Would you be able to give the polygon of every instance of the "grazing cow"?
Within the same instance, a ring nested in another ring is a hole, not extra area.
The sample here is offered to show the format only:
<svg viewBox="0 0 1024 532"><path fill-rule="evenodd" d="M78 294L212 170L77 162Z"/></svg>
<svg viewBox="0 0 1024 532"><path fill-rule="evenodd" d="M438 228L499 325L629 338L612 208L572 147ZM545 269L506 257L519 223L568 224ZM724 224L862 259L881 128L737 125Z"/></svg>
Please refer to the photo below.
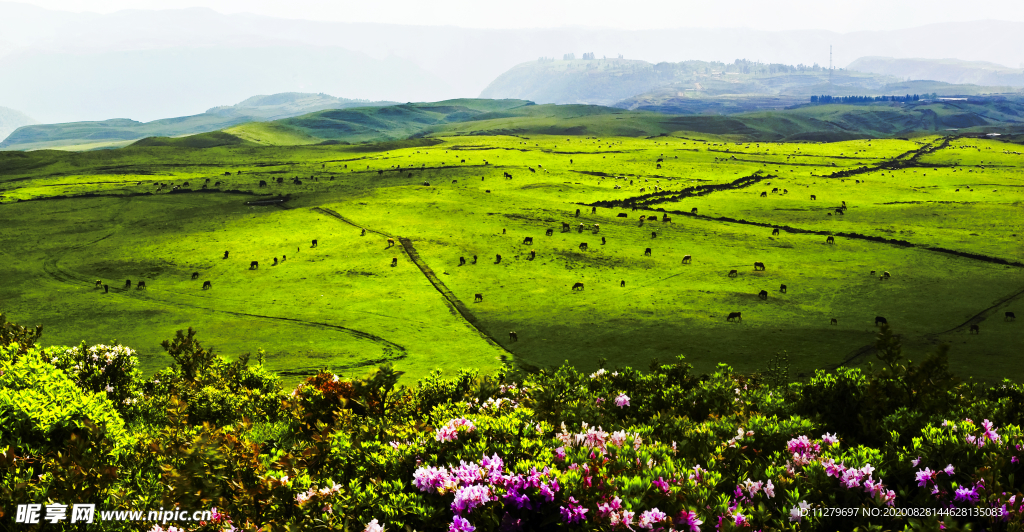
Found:
<svg viewBox="0 0 1024 532"><path fill-rule="evenodd" d="M777 188L773 188L771 192L774 193L778 193L779 191L779 189Z"/></svg>
<svg viewBox="0 0 1024 532"><path fill-rule="evenodd" d="M606 238L604 237L602 237L602 245L605 245L606 243Z"/></svg>
<svg viewBox="0 0 1024 532"><path fill-rule="evenodd" d="M594 224L593 229L593 233L595 234L599 233L600 229L600 225L598 224Z"/></svg>
<svg viewBox="0 0 1024 532"><path fill-rule="evenodd" d="M662 222L668 223L666 222L671 222L672 220L671 218L667 216L663 216Z"/></svg>
<svg viewBox="0 0 1024 532"><path fill-rule="evenodd" d="M466 264L466 261L464 257L460 257L459 260L459 266L462 266Z"/></svg>
<svg viewBox="0 0 1024 532"><path fill-rule="evenodd" d="M871 270L869 274L873 276L876 275L876 270Z"/></svg>
<svg viewBox="0 0 1024 532"><path fill-rule="evenodd" d="M580 216L580 209L576 209L575 216L578 217Z"/></svg>
<svg viewBox="0 0 1024 532"><path fill-rule="evenodd" d="M758 293L758 297L763 300L767 300L768 296L768 292L766 290L762 290Z"/></svg>
<svg viewBox="0 0 1024 532"><path fill-rule="evenodd" d="M762 191L760 194L760 197L767 197L767 192Z"/></svg>
<svg viewBox="0 0 1024 532"><path fill-rule="evenodd" d="M533 238L531 237L525 237L523 243L525 245L532 245L533 243Z"/></svg>
<svg viewBox="0 0 1024 532"><path fill-rule="evenodd" d="M876 316L875 319L875 326L879 326L881 324L888 324L887 319L881 316Z"/></svg>
<svg viewBox="0 0 1024 532"><path fill-rule="evenodd" d="M785 284L781 284L780 287L780 292L782 293L786 293L787 291L787 287Z"/></svg>
<svg viewBox="0 0 1024 532"><path fill-rule="evenodd" d="M496 254L496 257L495 264L499 264L501 262L502 258L500 254Z"/></svg>
<svg viewBox="0 0 1024 532"><path fill-rule="evenodd" d="M772 232L772 236L777 236L780 234L780 230L778 228L774 228Z"/></svg>
<svg viewBox="0 0 1024 532"><path fill-rule="evenodd" d="M583 242L579 244L579 249L580 251L584 251L588 250L588 243L584 242Z"/></svg>
<svg viewBox="0 0 1024 532"><path fill-rule="evenodd" d="M536 251L534 250L532 250L530 251L529 260L534 260L536 255Z"/></svg>
<svg viewBox="0 0 1024 532"><path fill-rule="evenodd" d="M274 257L274 261L272 265L273 266L279 265L278 264L278 258L276 257Z"/></svg>
<svg viewBox="0 0 1024 532"><path fill-rule="evenodd" d="M581 222L578 226L578 233L582 233L584 231L585 227L586 226L582 223Z"/></svg>
<svg viewBox="0 0 1024 532"><path fill-rule="evenodd" d="M477 255L473 255L473 259L472 264L476 264L478 260L478 259Z"/></svg>
<svg viewBox="0 0 1024 532"><path fill-rule="evenodd" d="M548 236L552 236L553 234L553 230L552 228L548 228L545 233L547 237Z"/></svg>
<svg viewBox="0 0 1024 532"><path fill-rule="evenodd" d="M697 214L698 211L696 207L695 207L691 209L691 214Z"/></svg>
<svg viewBox="0 0 1024 532"><path fill-rule="evenodd" d="M837 325L838 323L837 318L831 318L830 323L830 325Z"/></svg>
<svg viewBox="0 0 1024 532"><path fill-rule="evenodd" d="M1004 315L1004 321L1015 321L1015 316L1014 312L1010 311L1006 311Z"/></svg>
<svg viewBox="0 0 1024 532"><path fill-rule="evenodd" d="M103 286L104 292L105 294L109 292L109 285L105 284L101 285Z"/></svg>
<svg viewBox="0 0 1024 532"><path fill-rule="evenodd" d="M646 248L644 254L646 256L651 256L652 254L652 249L650 248Z"/></svg>
<svg viewBox="0 0 1024 532"><path fill-rule="evenodd" d="M826 240L826 243L829 244L834 244L835 242L834 236L828 236Z"/></svg>
<svg viewBox="0 0 1024 532"><path fill-rule="evenodd" d="M475 297L474 302L482 302L483 297L481 292L474 295L476 296Z"/></svg>
<svg viewBox="0 0 1024 532"><path fill-rule="evenodd" d="M783 189L783 194L788 194L788 190L787 189Z"/></svg>
<svg viewBox="0 0 1024 532"><path fill-rule="evenodd" d="M980 330L978 324L974 324L970 326L970 333L977 334L979 334Z"/></svg>
<svg viewBox="0 0 1024 532"><path fill-rule="evenodd" d="M259 187L262 188L266 187L267 186L267 182L265 180L261 180L259 183Z"/></svg>
<svg viewBox="0 0 1024 532"><path fill-rule="evenodd" d="M359 236L365 236L366 232L365 228L364 228L362 229L361 230L361 235Z"/></svg>
<svg viewBox="0 0 1024 532"><path fill-rule="evenodd" d="M136 285L136 289L146 289L146 285L145 281L139 281Z"/></svg>
<svg viewBox="0 0 1024 532"><path fill-rule="evenodd" d="M727 317L727 321L733 321L734 319L738 321L742 321L741 312L730 312L730 313Z"/></svg>
<svg viewBox="0 0 1024 532"><path fill-rule="evenodd" d="M382 176L384 172L383 170L378 170L378 176Z"/></svg>
<svg viewBox="0 0 1024 532"><path fill-rule="evenodd" d="M193 272L191 278L193 280L194 280L198 279L200 275L199 272Z"/></svg>
<svg viewBox="0 0 1024 532"><path fill-rule="evenodd" d="M397 257L393 257L391 264L391 267L396 267L397 265L397 261L398 261Z"/></svg>
<svg viewBox="0 0 1024 532"><path fill-rule="evenodd" d="M652 232L651 235L652 238L656 238L657 237L657 233L656 232Z"/></svg>
<svg viewBox="0 0 1024 532"><path fill-rule="evenodd" d="M619 213L618 212L617 217L626 218L628 217L628 214L626 213Z"/></svg>
<svg viewBox="0 0 1024 532"><path fill-rule="evenodd" d="M567 232L571 231L570 223L562 222L562 232Z"/></svg>
<svg viewBox="0 0 1024 532"><path fill-rule="evenodd" d="M452 180L452 184L458 183L457 182L457 180Z"/></svg>
<svg viewBox="0 0 1024 532"><path fill-rule="evenodd" d="M664 161L662 160L664 159L660 158L655 162L660 163Z"/></svg>
<svg viewBox="0 0 1024 532"><path fill-rule="evenodd" d="M838 208L835 210L835 214L840 215L844 215L844 211L840 208Z"/></svg>
<svg viewBox="0 0 1024 532"><path fill-rule="evenodd" d="M202 287L203 290L211 289L212 288L212 284L211 281L207 280L208 281L205 281Z"/></svg>
<svg viewBox="0 0 1024 532"><path fill-rule="evenodd" d="M756 271L758 270L763 271L765 270L765 266L763 262L755 262L754 265L754 270Z"/></svg>
<svg viewBox="0 0 1024 532"><path fill-rule="evenodd" d="M430 183L425 181L421 184L424 186L430 186Z"/></svg>
<svg viewBox="0 0 1024 532"><path fill-rule="evenodd" d="M297 185L301 185L302 183L302 181L296 178L296 179L293 180L293 184Z"/></svg>
<svg viewBox="0 0 1024 532"><path fill-rule="evenodd" d="M625 287L625 280L621 280L620 283L620 287Z"/></svg>
<svg viewBox="0 0 1024 532"><path fill-rule="evenodd" d="M596 214L596 206L595 206L593 207L592 208L592 214Z"/></svg>
<svg viewBox="0 0 1024 532"><path fill-rule="evenodd" d="M504 228L503 227L502 232L503 235L506 234L506 229Z"/></svg>
<svg viewBox="0 0 1024 532"><path fill-rule="evenodd" d="M97 280L95 283L95 288L99 288L102 286L102 282L101 280Z"/></svg>
<svg viewBox="0 0 1024 532"><path fill-rule="evenodd" d="M127 289L131 288L132 284L130 279L126 280L125 287L123 288Z"/></svg>
<svg viewBox="0 0 1024 532"><path fill-rule="evenodd" d="M810 198L812 200L816 200L816 195L811 195Z"/></svg>
<svg viewBox="0 0 1024 532"><path fill-rule="evenodd" d="M828 214L827 212L827 216L832 216L832 214L830 211Z"/></svg>
<svg viewBox="0 0 1024 532"><path fill-rule="evenodd" d="M313 239L311 245L312 248L316 248L318 246L318 242L317 239Z"/></svg>
<svg viewBox="0 0 1024 532"><path fill-rule="evenodd" d="M279 178L281 177L277 178L277 183L280 184L284 182L284 178Z"/></svg>
<svg viewBox="0 0 1024 532"><path fill-rule="evenodd" d="M395 241L394 238L388 238L387 241L387 247L389 248L394 246L395 245Z"/></svg>
<svg viewBox="0 0 1024 532"><path fill-rule="evenodd" d="M645 215L641 215L639 218L639 222L642 224L646 219L647 218Z"/></svg>
<svg viewBox="0 0 1024 532"><path fill-rule="evenodd" d="M732 270L730 270L728 274L729 277L737 277L738 275L738 270L734 269Z"/></svg>
<svg viewBox="0 0 1024 532"><path fill-rule="evenodd" d="M882 277L885 279L889 279L891 277L889 272L887 271L883 271Z"/></svg>
<svg viewBox="0 0 1024 532"><path fill-rule="evenodd" d="M682 264L687 264L691 263L692 258L691 255L684 255L684 256L682 259Z"/></svg>
<svg viewBox="0 0 1024 532"><path fill-rule="evenodd" d="M184 182L182 186L185 187L190 187L190 183L188 182Z"/></svg>
<svg viewBox="0 0 1024 532"><path fill-rule="evenodd" d="M531 173L535 173L537 171L531 167L528 167L528 169Z"/></svg>
<svg viewBox="0 0 1024 532"><path fill-rule="evenodd" d="M223 259L228 259L229 257L229 251L225 251L223 257Z"/></svg>
<svg viewBox="0 0 1024 532"><path fill-rule="evenodd" d="M510 331L509 336L510 342L516 342L518 341L518 337L516 332L514 331Z"/></svg>
<svg viewBox="0 0 1024 532"><path fill-rule="evenodd" d="M584 284L581 282L577 282L572 286L572 290L576 291L577 290L581 291L584 290Z"/></svg>
<svg viewBox="0 0 1024 532"><path fill-rule="evenodd" d="M251 261L249 269L251 270L255 269L258 269L259 264L258 261Z"/></svg>

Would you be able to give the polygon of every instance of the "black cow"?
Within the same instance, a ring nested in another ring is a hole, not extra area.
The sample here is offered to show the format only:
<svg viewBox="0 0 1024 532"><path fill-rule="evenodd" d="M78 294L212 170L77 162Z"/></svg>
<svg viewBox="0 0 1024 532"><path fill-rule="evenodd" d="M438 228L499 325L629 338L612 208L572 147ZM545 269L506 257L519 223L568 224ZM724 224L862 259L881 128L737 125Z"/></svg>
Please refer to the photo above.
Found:
<svg viewBox="0 0 1024 532"><path fill-rule="evenodd" d="M625 287L625 280L621 280L620 283L620 287Z"/></svg>
<svg viewBox="0 0 1024 532"><path fill-rule="evenodd" d="M123 288L127 289L131 288L132 284L131 280L129 278L127 281L126 279L125 287Z"/></svg>
<svg viewBox="0 0 1024 532"><path fill-rule="evenodd" d="M554 231L552 228L548 228L545 233L546 236L552 236Z"/></svg>
<svg viewBox="0 0 1024 532"><path fill-rule="evenodd" d="M584 242L583 242L579 244L579 249L580 251L584 251L588 250L588 243Z"/></svg>
<svg viewBox="0 0 1024 532"><path fill-rule="evenodd" d="M617 217L626 218L628 217L628 214L626 213L619 213L618 212Z"/></svg>
<svg viewBox="0 0 1024 532"><path fill-rule="evenodd" d="M359 236L365 236L366 232L365 228L364 228L362 229L361 230L361 235Z"/></svg>
<svg viewBox="0 0 1024 532"><path fill-rule="evenodd" d="M278 184L282 184L284 182L284 178L280 177L276 179Z"/></svg>
<svg viewBox="0 0 1024 532"><path fill-rule="evenodd" d="M835 242L835 240L833 236L828 236L826 240L826 243L829 244L834 244Z"/></svg>
<svg viewBox="0 0 1024 532"><path fill-rule="evenodd" d="M265 180L261 180L259 183L259 187L262 188L266 187L267 186L267 182Z"/></svg>
<svg viewBox="0 0 1024 532"><path fill-rule="evenodd" d="M577 282L572 286L572 290L577 290L581 291L584 290L584 284L581 282Z"/></svg>
<svg viewBox="0 0 1024 532"><path fill-rule="evenodd" d="M812 200L816 200L816 195L811 195L810 198Z"/></svg>
<svg viewBox="0 0 1024 532"><path fill-rule="evenodd" d="M200 275L199 272L193 272L191 278L193 280L194 280L198 279Z"/></svg>
<svg viewBox="0 0 1024 532"><path fill-rule="evenodd" d="M378 176L382 176L384 172L383 170L378 170Z"/></svg>
<svg viewBox="0 0 1024 532"><path fill-rule="evenodd" d="M531 237L525 237L523 243L525 245L532 245L533 243L533 238Z"/></svg>
<svg viewBox="0 0 1024 532"><path fill-rule="evenodd" d="M101 285L103 286L104 292L105 294L109 292L109 285L105 284Z"/></svg>
<svg viewBox="0 0 1024 532"><path fill-rule="evenodd" d="M251 270L256 269L258 269L259 265L258 261L251 261L249 269Z"/></svg>
<svg viewBox="0 0 1024 532"><path fill-rule="evenodd" d="M970 326L970 333L977 334L979 334L980 330L978 324L974 324Z"/></svg>
<svg viewBox="0 0 1024 532"><path fill-rule="evenodd" d="M1015 316L1014 312L1010 311L1006 311L1004 315L1004 321L1015 321Z"/></svg>
<svg viewBox="0 0 1024 532"><path fill-rule="evenodd" d="M758 293L758 297L763 300L767 300L768 296L768 292L766 290L762 290Z"/></svg>
<svg viewBox="0 0 1024 532"><path fill-rule="evenodd" d="M767 192L764 192L764 191L760 193L760 197L767 197Z"/></svg>
<svg viewBox="0 0 1024 532"><path fill-rule="evenodd" d="M223 257L223 259L228 259L229 257L229 251L225 251Z"/></svg>
<svg viewBox="0 0 1024 532"><path fill-rule="evenodd" d="M780 292L782 293L786 293L787 291L787 287L785 284L781 284L780 287Z"/></svg>
<svg viewBox="0 0 1024 532"><path fill-rule="evenodd" d="M97 280L95 283L95 288L99 288L102 287L102 282L101 280Z"/></svg>
<svg viewBox="0 0 1024 532"><path fill-rule="evenodd" d="M698 211L696 207L695 207L691 209L691 214L697 214Z"/></svg>
<svg viewBox="0 0 1024 532"><path fill-rule="evenodd" d="M316 248L318 246L318 242L317 239L313 239L311 245L312 248Z"/></svg>
<svg viewBox="0 0 1024 532"><path fill-rule="evenodd" d="M780 234L780 230L778 228L774 228L772 232L772 236L776 236Z"/></svg>
<svg viewBox="0 0 1024 532"><path fill-rule="evenodd" d="M844 215L844 213L843 209L839 208L838 207L835 211L835 214L840 215Z"/></svg>
<svg viewBox="0 0 1024 532"><path fill-rule="evenodd" d="M501 262L502 258L500 254L496 254L496 257L495 264L499 264Z"/></svg>
<svg viewBox="0 0 1024 532"><path fill-rule="evenodd" d="M837 318L831 318L830 323L830 325L837 325L838 323Z"/></svg>
<svg viewBox="0 0 1024 532"><path fill-rule="evenodd" d="M888 324L887 319L881 316L876 316L875 319L875 326L879 326L881 324Z"/></svg>
<svg viewBox="0 0 1024 532"><path fill-rule="evenodd" d="M392 260L391 265L392 267L396 267L397 265L397 257L394 257Z"/></svg>
<svg viewBox="0 0 1024 532"><path fill-rule="evenodd" d="M728 274L729 277L737 277L738 275L738 270L734 269L732 270L730 270Z"/></svg>
<svg viewBox="0 0 1024 532"><path fill-rule="evenodd" d="M763 271L765 270L765 266L763 262L755 262L754 265L754 270L756 271L758 270Z"/></svg>
<svg viewBox="0 0 1024 532"><path fill-rule="evenodd" d="M578 217L580 216L580 209L576 209L575 216Z"/></svg>
<svg viewBox="0 0 1024 532"><path fill-rule="evenodd" d="M563 222L562 223L562 232L569 232L571 231L571 227L569 223Z"/></svg>
<svg viewBox="0 0 1024 532"><path fill-rule="evenodd" d="M278 265L278 258L276 257L274 257L272 266L274 266Z"/></svg>
<svg viewBox="0 0 1024 532"><path fill-rule="evenodd" d="M650 248L646 248L644 254L646 256L651 256L652 254L652 249Z"/></svg>
<svg viewBox="0 0 1024 532"><path fill-rule="evenodd" d="M464 257L460 257L459 260L459 266L462 266L466 264L466 260Z"/></svg>
<svg viewBox="0 0 1024 532"><path fill-rule="evenodd" d="M476 296L475 297L474 302L482 302L483 297L481 292L474 295Z"/></svg>
<svg viewBox="0 0 1024 532"><path fill-rule="evenodd" d="M478 260L478 259L477 255L473 255L473 259L472 264L476 264Z"/></svg>
<svg viewBox="0 0 1024 532"><path fill-rule="evenodd" d="M602 237L602 245L605 245L606 243L606 238L604 237Z"/></svg>
<svg viewBox="0 0 1024 532"><path fill-rule="evenodd" d="M509 334L510 342L517 342L518 340L518 336L516 332L511 330Z"/></svg>
<svg viewBox="0 0 1024 532"><path fill-rule="evenodd" d="M596 206L595 206L593 207L592 208L592 214L596 214Z"/></svg>
<svg viewBox="0 0 1024 532"><path fill-rule="evenodd" d="M684 255L684 257L682 259L682 264L687 264L691 263L692 259L691 255L687 254L689 255Z"/></svg>
<svg viewBox="0 0 1024 532"><path fill-rule="evenodd" d="M203 290L211 289L212 288L212 284L211 281L207 280L208 281L205 281L202 287Z"/></svg>
<svg viewBox="0 0 1024 532"><path fill-rule="evenodd" d="M139 281L136 285L136 289L146 289L146 285L145 281Z"/></svg>
<svg viewBox="0 0 1024 532"><path fill-rule="evenodd" d="M742 321L741 312L730 312L730 313L727 317L727 321L737 320L738 321Z"/></svg>
<svg viewBox="0 0 1024 532"><path fill-rule="evenodd" d="M534 260L536 256L536 252L535 250L531 250L529 256L529 260Z"/></svg>

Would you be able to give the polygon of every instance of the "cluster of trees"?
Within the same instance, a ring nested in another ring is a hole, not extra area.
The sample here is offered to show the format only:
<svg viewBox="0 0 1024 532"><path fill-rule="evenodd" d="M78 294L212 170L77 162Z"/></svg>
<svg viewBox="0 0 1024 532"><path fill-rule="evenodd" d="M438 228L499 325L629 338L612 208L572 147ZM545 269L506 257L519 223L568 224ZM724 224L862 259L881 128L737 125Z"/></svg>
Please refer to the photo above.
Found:
<svg viewBox="0 0 1024 532"><path fill-rule="evenodd" d="M554 57L549 58L547 57L539 57L538 60L539 63L543 63L552 62L555 60Z"/></svg>
<svg viewBox="0 0 1024 532"><path fill-rule="evenodd" d="M576 58L574 53L566 53L568 54L563 54L563 60L575 60Z"/></svg>
<svg viewBox="0 0 1024 532"><path fill-rule="evenodd" d="M917 94L912 95L908 94L904 96L832 96L828 95L814 96L810 98L811 103L817 103L828 104L832 103L847 104L883 102L900 102L919 101L922 97ZM930 97L926 93L925 98Z"/></svg>
<svg viewBox="0 0 1024 532"><path fill-rule="evenodd" d="M744 74L765 74L788 73L797 73L810 71L817 72L825 70L816 63L811 66L800 64L795 66L791 65L772 63L764 63L742 59L736 59L732 65L729 65L726 71L737 72Z"/></svg>
<svg viewBox="0 0 1024 532"><path fill-rule="evenodd" d="M593 60L597 59L595 53L591 52L592 53L584 53L582 57L582 59L587 60Z"/></svg>

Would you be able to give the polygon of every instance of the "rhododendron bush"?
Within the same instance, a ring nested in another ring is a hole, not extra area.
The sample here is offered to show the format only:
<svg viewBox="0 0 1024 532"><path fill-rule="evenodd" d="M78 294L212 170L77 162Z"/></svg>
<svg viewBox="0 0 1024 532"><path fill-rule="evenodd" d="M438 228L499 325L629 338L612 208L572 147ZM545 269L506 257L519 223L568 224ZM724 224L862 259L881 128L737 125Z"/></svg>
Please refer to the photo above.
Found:
<svg viewBox="0 0 1024 532"><path fill-rule="evenodd" d="M399 374L387 365L362 378L344 378L325 371L286 391L258 362L229 362L202 348L192 331L166 344L177 364L145 380L134 369L133 351L118 345L44 349L21 341L0 348L0 420L20 419L19 425L50 418L20 401L18 385L2 376L48 365L48 378L82 390L66 400L93 401L96 411L122 417L124 430L96 429L113 425L111 419L66 423L49 432L47 445L29 444L0 422L0 518L9 528L15 504L93 502L100 508L217 508L210 522L173 524L176 530L279 530L424 531L641 530L662 531L924 529L1024 530L1022 482L1024 387L1008 381L995 386L959 381L947 371L943 349L919 365L904 359L896 338L883 326L877 361L870 367L819 373L792 383L776 358L769 371L742 376L723 364L710 374L695 374L683 359L647 369L606 368L584 373L568 365L548 371L506 366L491 376L467 370L449 377L436 372L412 386L399 386ZM138 524L109 522L102 529L138 530ZM171 524L151 524L153 530L170 530Z"/></svg>

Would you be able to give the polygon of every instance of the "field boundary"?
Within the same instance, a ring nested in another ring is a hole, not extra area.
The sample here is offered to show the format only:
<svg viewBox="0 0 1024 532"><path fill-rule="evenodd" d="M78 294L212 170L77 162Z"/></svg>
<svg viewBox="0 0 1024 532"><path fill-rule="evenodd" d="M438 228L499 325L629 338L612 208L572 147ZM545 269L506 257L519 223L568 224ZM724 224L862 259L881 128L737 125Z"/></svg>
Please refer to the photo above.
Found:
<svg viewBox="0 0 1024 532"><path fill-rule="evenodd" d="M428 279L434 287L443 297L450 310L458 314L489 344L505 353L512 354L494 338L482 330L477 319L464 304L436 275L430 267L425 264L414 247L411 240L406 238L399 238L399 241L412 261Z"/></svg>

